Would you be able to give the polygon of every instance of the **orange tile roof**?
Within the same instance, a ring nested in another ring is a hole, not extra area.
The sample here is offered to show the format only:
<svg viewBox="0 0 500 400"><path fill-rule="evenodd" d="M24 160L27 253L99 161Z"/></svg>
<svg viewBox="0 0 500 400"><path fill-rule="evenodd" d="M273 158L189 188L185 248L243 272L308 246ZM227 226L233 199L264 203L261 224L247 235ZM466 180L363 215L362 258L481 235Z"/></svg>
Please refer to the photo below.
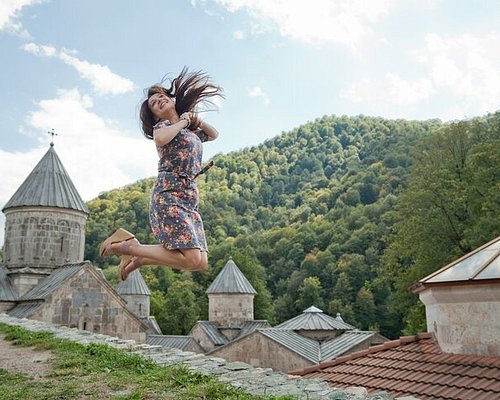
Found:
<svg viewBox="0 0 500 400"><path fill-rule="evenodd" d="M363 386L371 393L383 390L395 397L406 396L413 396L423 400L429 399L464 400L485 400L500 399L500 357L453 354L443 353L430 333L423 333L416 336L408 336L379 345L326 362L290 373L309 378L317 378L327 381L332 387L343 388L351 386Z"/></svg>

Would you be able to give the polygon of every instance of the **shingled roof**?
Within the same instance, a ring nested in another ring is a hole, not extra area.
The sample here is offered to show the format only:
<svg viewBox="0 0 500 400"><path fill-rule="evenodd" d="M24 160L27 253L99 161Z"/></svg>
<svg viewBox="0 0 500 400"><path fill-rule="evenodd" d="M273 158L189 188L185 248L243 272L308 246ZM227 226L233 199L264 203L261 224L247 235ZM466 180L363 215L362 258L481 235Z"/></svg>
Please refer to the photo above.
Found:
<svg viewBox="0 0 500 400"><path fill-rule="evenodd" d="M289 329L297 331L300 330L351 330L356 328L344 322L340 317L334 318L323 313L323 311L316 307L312 306L303 311L303 313L276 326L275 328L284 329Z"/></svg>
<svg viewBox="0 0 500 400"><path fill-rule="evenodd" d="M149 335L146 340L146 343L152 345L159 345L171 348L176 348L182 350L187 349L195 340L192 336L170 335Z"/></svg>
<svg viewBox="0 0 500 400"><path fill-rule="evenodd" d="M4 211L10 208L26 206L41 206L56 207L77 210L88 214L88 210L71 180L68 174L56 153L52 143L49 149L11 198L5 205L1 211Z"/></svg>
<svg viewBox="0 0 500 400"><path fill-rule="evenodd" d="M204 332L214 345L219 346L223 345L228 343L229 341L219 330L217 325L213 322L209 321L198 321L191 331L197 326Z"/></svg>
<svg viewBox="0 0 500 400"><path fill-rule="evenodd" d="M62 283L82 269L89 262L80 262L82 263L69 264L59 267L56 269L48 276L42 280L35 286L22 296L19 299L19 301L28 301L44 299L61 286Z"/></svg>
<svg viewBox="0 0 500 400"><path fill-rule="evenodd" d="M17 293L8 276L8 269L4 266L0 265L0 301L13 301L17 299Z"/></svg>
<svg viewBox="0 0 500 400"><path fill-rule="evenodd" d="M401 337L400 339L386 342L363 351L357 352L298 371L294 371L290 373L308 378L317 378L327 381L332 387L343 388L351 386L364 386L371 394L383 390L395 397L413 396L422 400L488 400L500 398L500 357L489 357L470 355L450 354L442 352L436 340L428 332L417 336Z"/></svg>
<svg viewBox="0 0 500 400"><path fill-rule="evenodd" d="M53 271L51 274L43 279L35 286L22 296L15 301L20 302L7 312L10 316L21 318L28 318L44 305L44 299L60 287L62 283L82 269L87 262L81 262L83 263L70 264L62 266Z"/></svg>
<svg viewBox="0 0 500 400"><path fill-rule="evenodd" d="M257 292L236 265L231 258L230 258L224 267L206 291L207 294L256 294Z"/></svg>

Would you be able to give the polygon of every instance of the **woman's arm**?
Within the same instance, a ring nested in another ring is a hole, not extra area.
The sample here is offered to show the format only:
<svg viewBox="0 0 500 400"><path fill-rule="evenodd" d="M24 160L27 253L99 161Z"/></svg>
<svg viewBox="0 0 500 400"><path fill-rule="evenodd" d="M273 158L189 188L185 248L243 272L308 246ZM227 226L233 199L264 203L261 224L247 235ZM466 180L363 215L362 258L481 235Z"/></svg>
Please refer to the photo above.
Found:
<svg viewBox="0 0 500 400"><path fill-rule="evenodd" d="M189 121L186 119L180 119L177 123L170 125L161 127L153 130L153 135L155 143L159 146L163 146L169 143L181 130L185 128L189 125Z"/></svg>
<svg viewBox="0 0 500 400"><path fill-rule="evenodd" d="M215 140L218 136L218 131L211 125L205 121L202 121L199 127L203 130L208 137L208 141L212 141Z"/></svg>

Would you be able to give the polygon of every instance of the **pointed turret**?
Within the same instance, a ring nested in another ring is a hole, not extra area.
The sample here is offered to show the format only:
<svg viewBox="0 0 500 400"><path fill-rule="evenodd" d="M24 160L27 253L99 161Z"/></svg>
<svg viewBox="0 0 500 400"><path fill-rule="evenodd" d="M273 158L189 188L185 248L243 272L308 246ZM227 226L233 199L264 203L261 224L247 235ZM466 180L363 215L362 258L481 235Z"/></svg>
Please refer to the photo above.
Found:
<svg viewBox="0 0 500 400"><path fill-rule="evenodd" d="M11 208L30 206L34 206L55 207L69 209L82 212L88 214L88 210L56 153L52 142L50 148L21 185L11 198L5 205L2 210L4 213Z"/></svg>
<svg viewBox="0 0 500 400"><path fill-rule="evenodd" d="M150 309L150 297L151 293L139 270L135 270L129 275L127 280L121 282L117 285L115 290L127 301L127 308L137 316L140 318L145 318L149 317Z"/></svg>
<svg viewBox="0 0 500 400"><path fill-rule="evenodd" d="M238 326L247 321L253 321L254 317L253 301L254 297L257 293L253 287L236 265L231 258L230 258L222 270L207 290L206 292L209 299L209 321L214 322L221 326L227 326L231 325Z"/></svg>
<svg viewBox="0 0 500 400"><path fill-rule="evenodd" d="M207 294L226 294L230 293L235 294L255 294L257 293L253 287L236 265L230 256L227 263L206 291Z"/></svg>
<svg viewBox="0 0 500 400"><path fill-rule="evenodd" d="M4 261L16 286L21 287L23 292L56 267L69 263L83 262L85 231L85 226L88 210L56 153L51 142L50 148L7 203L2 210L6 216L5 231Z"/></svg>

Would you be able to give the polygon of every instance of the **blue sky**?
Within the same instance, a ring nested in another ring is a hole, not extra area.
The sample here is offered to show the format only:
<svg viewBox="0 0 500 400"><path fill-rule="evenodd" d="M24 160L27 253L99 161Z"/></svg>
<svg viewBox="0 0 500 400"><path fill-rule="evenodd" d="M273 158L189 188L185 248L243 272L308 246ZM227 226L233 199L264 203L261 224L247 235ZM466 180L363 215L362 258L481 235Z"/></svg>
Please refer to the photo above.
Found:
<svg viewBox="0 0 500 400"><path fill-rule="evenodd" d="M47 150L50 142L48 130L56 130L55 149L84 200L95 198L100 192L125 185L155 174L157 160L153 143L143 138L139 128L138 109L145 88L167 75L173 77L185 65L208 72L225 90L226 99L220 103L219 111L203 114L220 131L220 139L205 146L205 158L259 144L267 139L324 115L364 115L423 120L436 117L444 121L473 117L500 109L500 2L496 0L465 1L457 0L168 0L2 0L0 6L0 208L8 200ZM0 218L0 244L3 240L3 214Z"/></svg>

